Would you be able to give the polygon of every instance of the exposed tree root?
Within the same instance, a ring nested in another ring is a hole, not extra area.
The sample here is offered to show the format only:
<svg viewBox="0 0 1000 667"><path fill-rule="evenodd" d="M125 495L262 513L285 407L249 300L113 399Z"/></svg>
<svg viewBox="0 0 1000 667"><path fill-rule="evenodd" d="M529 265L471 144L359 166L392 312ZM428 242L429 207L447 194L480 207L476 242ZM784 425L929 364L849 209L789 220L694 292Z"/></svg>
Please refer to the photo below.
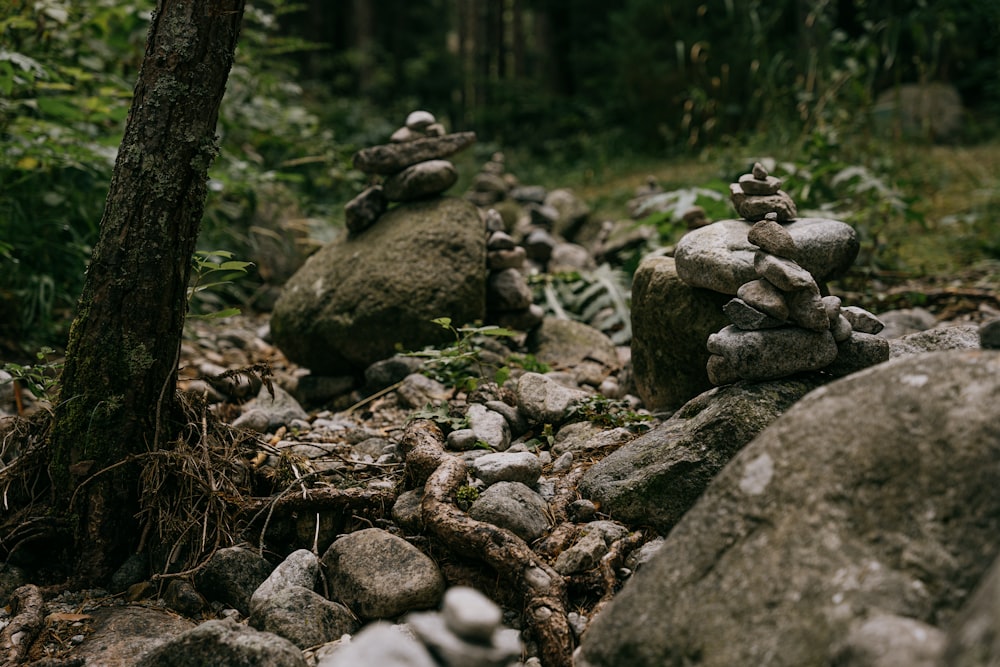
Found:
<svg viewBox="0 0 1000 667"><path fill-rule="evenodd" d="M4 661L0 667L14 667L24 663L28 656L28 651L44 624L45 605L39 587L29 584L17 588L12 595L14 616L6 627L0 633L0 649Z"/></svg>
<svg viewBox="0 0 1000 667"><path fill-rule="evenodd" d="M444 437L435 423L416 419L407 426L402 439L408 472L417 483L426 477L422 502L422 513L425 526L438 539L455 552L485 561L504 579L523 593L526 617L538 640L542 662L548 667L568 667L572 661L573 640L566 616L566 593L564 579L536 555L524 541L506 529L474 520L456 507L453 501L454 492L467 480L467 468L463 459L447 454L443 448Z"/></svg>
<svg viewBox="0 0 1000 667"><path fill-rule="evenodd" d="M592 621L602 609L609 604L620 588L618 572L622 566L626 556L635 549L643 544L647 539L642 531L635 531L612 543L607 554L602 557L598 570L600 574L603 591L602 597L591 609L589 617Z"/></svg>
<svg viewBox="0 0 1000 667"><path fill-rule="evenodd" d="M352 510L368 510L376 508L383 509L391 505L395 500L397 495L395 491L380 489L371 489L363 487L340 488L332 487L312 487L298 490L298 493L288 493L279 497L253 498L245 499L242 504L243 512L254 513L273 506L274 511L288 512L306 510L313 511L333 509Z"/></svg>

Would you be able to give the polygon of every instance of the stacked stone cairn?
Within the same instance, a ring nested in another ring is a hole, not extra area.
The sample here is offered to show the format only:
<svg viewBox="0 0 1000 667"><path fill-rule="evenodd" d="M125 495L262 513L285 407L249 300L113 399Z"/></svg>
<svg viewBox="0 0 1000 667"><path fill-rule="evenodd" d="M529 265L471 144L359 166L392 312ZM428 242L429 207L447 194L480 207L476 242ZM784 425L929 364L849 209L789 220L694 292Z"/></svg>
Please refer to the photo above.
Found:
<svg viewBox="0 0 1000 667"><path fill-rule="evenodd" d="M408 114L405 125L393 133L389 143L364 149L355 154L353 161L356 168L379 181L370 186L345 206L346 226L350 233L356 234L373 225L386 210L391 202L406 202L437 196L453 186L458 178L457 169L446 158L472 145L476 139L474 132L446 133L444 127L427 111L418 110Z"/></svg>
<svg viewBox="0 0 1000 667"><path fill-rule="evenodd" d="M533 302L533 295L524 275L524 267L527 256L525 248L517 243L504 229L502 217L494 208L486 211L487 261L489 272L487 284L487 319L501 326L528 332L542 322L544 310Z"/></svg>
<svg viewBox="0 0 1000 667"><path fill-rule="evenodd" d="M815 277L799 264L801 252L793 236L782 222L794 223L795 206L791 198L780 190L781 181L771 176L758 164L732 188L734 205L745 219L760 217L748 230L747 241L754 247L753 268L756 278L743 283L723 309L732 324L709 336L707 344L710 354L707 369L710 381L718 386L741 380L762 380L779 378L801 372L822 370L837 377L889 359L889 343L876 335L884 326L874 315L858 307L842 307L840 298L830 295L825 296ZM762 208L774 206L777 210L762 212Z"/></svg>

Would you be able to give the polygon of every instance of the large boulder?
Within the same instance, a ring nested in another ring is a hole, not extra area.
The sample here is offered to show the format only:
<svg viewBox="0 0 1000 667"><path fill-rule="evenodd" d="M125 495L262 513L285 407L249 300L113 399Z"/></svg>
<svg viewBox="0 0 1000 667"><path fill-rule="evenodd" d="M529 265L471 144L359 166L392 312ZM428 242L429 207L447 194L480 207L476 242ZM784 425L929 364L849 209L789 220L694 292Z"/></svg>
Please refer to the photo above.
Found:
<svg viewBox="0 0 1000 667"><path fill-rule="evenodd" d="M473 205L461 199L442 198L397 206L379 219L378 223L357 235L333 241L318 252L288 281L271 315L272 338L288 358L318 374L335 375L360 372L376 361L392 356L398 343L410 350L449 340L452 335L431 320L449 316L456 325L483 319L485 313L486 273L485 227Z"/></svg>
<svg viewBox="0 0 1000 667"><path fill-rule="evenodd" d="M824 381L818 375L758 383L742 382L708 391L691 400L658 427L621 447L589 468L579 484L580 495L598 503L603 511L617 520L636 525L650 525L665 535L691 507L716 475L736 454L739 450L794 403Z"/></svg>
<svg viewBox="0 0 1000 667"><path fill-rule="evenodd" d="M730 323L722 308L730 298L707 289L692 287L679 279L674 259L667 257L650 257L641 262L634 276L632 290L631 323L632 327L631 360L636 391L648 409L655 411L672 411L713 386L709 379L706 367L710 354L706 346L707 337Z"/></svg>
<svg viewBox="0 0 1000 667"><path fill-rule="evenodd" d="M701 498L669 534L657 555L638 572L584 634L577 666L582 667L685 665L824 665L860 622L883 613L934 624L953 615L1000 551L996 536L1000 527L1000 440L997 436L997 406L1000 399L1000 352L968 350L911 355L870 368L810 392L746 446L709 486Z"/></svg>

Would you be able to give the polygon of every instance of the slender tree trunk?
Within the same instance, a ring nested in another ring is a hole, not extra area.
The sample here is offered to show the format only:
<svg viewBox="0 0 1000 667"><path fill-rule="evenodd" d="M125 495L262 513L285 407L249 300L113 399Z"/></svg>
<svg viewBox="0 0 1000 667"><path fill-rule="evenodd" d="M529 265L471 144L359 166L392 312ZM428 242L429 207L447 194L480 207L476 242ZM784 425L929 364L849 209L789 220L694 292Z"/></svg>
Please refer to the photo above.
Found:
<svg viewBox="0 0 1000 667"><path fill-rule="evenodd" d="M120 565L139 540L135 516L139 506L138 467L129 457L164 446L179 432L175 388L179 346L187 305L187 286L205 201L207 172L217 152L215 130L219 106L229 74L244 9L244 0L158 0L102 219L101 228L70 335L60 397L50 438L51 474L58 504L79 520L76 538L77 575L81 584L101 581Z"/></svg>

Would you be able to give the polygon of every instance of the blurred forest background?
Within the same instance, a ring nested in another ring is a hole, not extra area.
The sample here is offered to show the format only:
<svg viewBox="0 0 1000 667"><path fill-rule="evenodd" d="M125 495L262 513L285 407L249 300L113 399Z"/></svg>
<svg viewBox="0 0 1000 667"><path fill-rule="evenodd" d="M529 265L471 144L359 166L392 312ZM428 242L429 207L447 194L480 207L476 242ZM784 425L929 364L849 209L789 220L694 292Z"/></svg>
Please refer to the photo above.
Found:
<svg viewBox="0 0 1000 667"><path fill-rule="evenodd" d="M867 265L899 271L947 270L957 263L1000 258L994 211L999 203L997 133L1000 126L1000 3L959 0L637 0L349 0L251 0L220 119L221 152L213 171L201 245L256 262L255 284L229 296L251 307L267 308L262 286L281 284L307 253L342 228L342 205L366 185L350 164L357 149L385 141L412 109L429 109L453 131L475 130L480 140L462 170L466 185L479 164L497 149L506 153L508 169L524 182L579 188L600 215L622 215L634 185L650 173L698 201L697 190L722 192L751 155L774 155L801 209L822 209L860 227L869 251ZM116 0L0 0L0 351L13 356L45 344L62 345L98 226L154 3ZM890 229L912 238L913 225L924 233L940 227L954 240L925 254L902 252ZM659 218L665 242L680 230L676 220ZM968 177L962 187L949 180L955 171ZM924 98L907 98L919 84Z"/></svg>

